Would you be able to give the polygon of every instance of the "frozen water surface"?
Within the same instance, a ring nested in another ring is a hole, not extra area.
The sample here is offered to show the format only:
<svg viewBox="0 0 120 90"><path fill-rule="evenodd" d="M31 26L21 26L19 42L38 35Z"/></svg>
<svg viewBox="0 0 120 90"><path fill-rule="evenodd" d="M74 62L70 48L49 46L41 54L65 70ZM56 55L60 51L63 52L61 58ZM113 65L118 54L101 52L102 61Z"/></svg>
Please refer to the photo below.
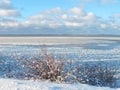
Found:
<svg viewBox="0 0 120 90"><path fill-rule="evenodd" d="M53 53L57 55L63 55L67 57L69 59L80 61L87 61L106 60L119 60L120 58L120 38L118 37L82 37L0 37L0 56L21 56L28 55L32 57L32 56L40 54L41 50L42 47L43 49L43 46L47 49L48 53Z"/></svg>
<svg viewBox="0 0 120 90"><path fill-rule="evenodd" d="M41 52L41 48L43 48L45 47L48 53L52 53L55 54L56 58L58 58L62 56L66 58L66 60L71 60L75 62L93 62L100 61L109 62L111 63L118 68L119 68L120 64L120 37L0 37L0 75L2 76L5 74L3 73L10 72L15 73L21 70L19 66L19 64L16 60L16 58L23 57L27 59L30 59L34 57L38 57L39 56Z"/></svg>

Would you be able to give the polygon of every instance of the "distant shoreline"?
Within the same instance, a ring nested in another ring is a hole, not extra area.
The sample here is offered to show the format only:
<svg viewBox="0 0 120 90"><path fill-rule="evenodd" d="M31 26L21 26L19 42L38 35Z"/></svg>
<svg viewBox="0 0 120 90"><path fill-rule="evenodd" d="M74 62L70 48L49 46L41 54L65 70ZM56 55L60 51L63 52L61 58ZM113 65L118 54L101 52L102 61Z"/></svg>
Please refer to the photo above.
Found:
<svg viewBox="0 0 120 90"><path fill-rule="evenodd" d="M120 41L120 37L115 37L111 36L107 37L109 36L105 37L107 36L0 36L0 44L33 44L44 45L48 45L63 44L84 44L94 42L103 42L103 40L106 40L110 42L118 40L119 41Z"/></svg>
<svg viewBox="0 0 120 90"><path fill-rule="evenodd" d="M26 35L0 35L0 37L120 37L120 35L28 35L24 34Z"/></svg>

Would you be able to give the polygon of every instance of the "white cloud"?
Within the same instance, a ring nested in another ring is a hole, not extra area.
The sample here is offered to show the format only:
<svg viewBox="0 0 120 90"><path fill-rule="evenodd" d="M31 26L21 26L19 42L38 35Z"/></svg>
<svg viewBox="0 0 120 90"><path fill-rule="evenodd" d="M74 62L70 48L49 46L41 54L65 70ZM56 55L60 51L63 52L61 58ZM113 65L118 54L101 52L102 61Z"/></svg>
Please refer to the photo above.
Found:
<svg viewBox="0 0 120 90"><path fill-rule="evenodd" d="M19 12L14 8L9 0L1 0L0 3L0 16L8 16L12 17L21 16L20 13L21 12Z"/></svg>
<svg viewBox="0 0 120 90"><path fill-rule="evenodd" d="M65 22L65 25L68 27L80 27L82 25L80 23L74 22Z"/></svg>
<svg viewBox="0 0 120 90"><path fill-rule="evenodd" d="M3 23L5 22L0 22L0 26L7 28L8 27L16 27L20 24L16 22L11 22Z"/></svg>
<svg viewBox="0 0 120 90"><path fill-rule="evenodd" d="M107 27L107 25L105 24L100 24L101 29L106 29Z"/></svg>
<svg viewBox="0 0 120 90"><path fill-rule="evenodd" d="M90 33L94 33L94 32L90 32L92 29L92 31L96 30L95 32L100 31L97 33L102 32L104 32L101 30L106 30L106 33L108 29L109 31L109 28L113 29L113 30L118 28L118 25L116 24L112 25L114 24L107 23L109 22L103 19L99 19L94 13L90 12L88 12L88 13L83 10L82 9L78 7L74 7L69 10L65 11L60 9L61 8L54 9L49 10L49 15L47 15L48 11L44 12L45 13L41 13L38 15L32 16L27 20L21 24L25 25L23 26L31 27L29 26L37 27L37 29L42 30L43 28L54 29L59 32L59 29L65 29L68 33L72 31L76 31L79 32L75 34L77 34L81 33L81 30L85 30L85 33L87 29L89 32ZM58 9L58 11L56 10ZM68 12L69 11L71 12Z"/></svg>
<svg viewBox="0 0 120 90"><path fill-rule="evenodd" d="M0 3L0 9L12 9L13 7L10 2L9 0L1 0Z"/></svg>
<svg viewBox="0 0 120 90"><path fill-rule="evenodd" d="M19 16L20 15L18 11L14 10L1 10L0 8L0 16Z"/></svg>
<svg viewBox="0 0 120 90"><path fill-rule="evenodd" d="M62 17L60 18L64 19L68 19L68 18L67 14L64 14L60 16Z"/></svg>
<svg viewBox="0 0 120 90"><path fill-rule="evenodd" d="M20 21L15 20L15 18L13 19L11 19L8 17L10 19L1 18L0 19L0 30L2 27L2 30L9 30L9 28L15 32L16 30L16 33L28 33L33 34L31 33L42 34L40 33L49 34L109 34L109 30L117 32L116 31L120 32L119 31L120 27L116 22L112 22L112 23L107 21L102 18L101 19L92 12L86 12L82 9L79 7L74 7L70 9L65 11L58 7L56 8L52 8L54 9L47 10L36 15L31 16L25 20L20 22ZM8 15L12 16L14 16L9 13L11 12L7 13L9 12L5 12L9 10L4 11L0 11L4 13L0 14L1 16L3 15L8 16ZM11 13L13 13L12 11Z"/></svg>
<svg viewBox="0 0 120 90"><path fill-rule="evenodd" d="M19 27L20 23L20 22L17 21L16 18L17 17L21 16L20 12L16 11L18 10L14 8L10 1L11 0L0 0L0 28L2 31L6 30L10 30L10 28L15 28Z"/></svg>
<svg viewBox="0 0 120 90"><path fill-rule="evenodd" d="M96 20L97 19L94 13L90 12L88 13L87 14L87 15L83 17L84 19L90 22L92 22Z"/></svg>
<svg viewBox="0 0 120 90"><path fill-rule="evenodd" d="M85 13L82 9L78 7L75 7L70 10L72 12L70 13L76 14L82 16L86 15L85 14Z"/></svg>

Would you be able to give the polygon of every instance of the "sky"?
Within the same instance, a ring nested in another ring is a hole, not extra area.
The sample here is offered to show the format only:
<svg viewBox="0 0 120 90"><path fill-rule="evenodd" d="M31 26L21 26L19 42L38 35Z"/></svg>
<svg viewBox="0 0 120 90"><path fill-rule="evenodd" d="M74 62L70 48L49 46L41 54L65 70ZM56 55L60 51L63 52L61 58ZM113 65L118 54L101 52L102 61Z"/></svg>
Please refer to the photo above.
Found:
<svg viewBox="0 0 120 90"><path fill-rule="evenodd" d="M37 35L104 35L120 35L120 1L118 0L0 0L0 35L7 35L14 34L19 35L17 34L28 35L34 34Z"/></svg>

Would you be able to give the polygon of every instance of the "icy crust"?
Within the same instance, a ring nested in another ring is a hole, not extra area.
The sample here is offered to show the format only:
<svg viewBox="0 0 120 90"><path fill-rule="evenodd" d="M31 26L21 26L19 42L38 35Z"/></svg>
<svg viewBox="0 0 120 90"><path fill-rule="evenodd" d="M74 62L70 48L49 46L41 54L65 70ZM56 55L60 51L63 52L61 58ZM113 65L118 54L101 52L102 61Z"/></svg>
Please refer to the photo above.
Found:
<svg viewBox="0 0 120 90"><path fill-rule="evenodd" d="M79 45L58 45L46 46L46 48L48 52L49 53L53 53L58 56L58 55L62 55L66 57L67 59L71 59L77 61L95 61L100 60L104 61L111 60L119 60L120 58L120 47L118 43L118 46L104 46L94 45L96 44L92 45L88 46L90 45L83 46ZM41 52L41 48L43 48L43 46L37 45L0 45L0 57L1 55L4 56L11 56L9 57L17 56L17 57L21 56L25 56L29 55L29 57L36 56L40 54Z"/></svg>
<svg viewBox="0 0 120 90"><path fill-rule="evenodd" d="M0 90L120 90L120 88L116 88L112 89L114 88L104 87L99 87L91 86L83 84L59 84L46 81L48 82L46 82L42 81L44 82L40 81L33 81L29 80L31 81L23 80L8 79L5 79L1 78L0 81Z"/></svg>

